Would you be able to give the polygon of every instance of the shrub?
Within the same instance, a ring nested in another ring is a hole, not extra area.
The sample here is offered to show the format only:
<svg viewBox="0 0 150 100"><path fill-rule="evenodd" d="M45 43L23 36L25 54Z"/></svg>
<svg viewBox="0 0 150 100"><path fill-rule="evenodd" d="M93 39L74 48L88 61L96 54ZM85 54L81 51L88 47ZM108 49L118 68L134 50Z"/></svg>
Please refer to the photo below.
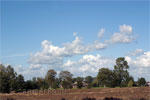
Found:
<svg viewBox="0 0 150 100"><path fill-rule="evenodd" d="M64 98L60 99L63 100L67 100Z"/></svg>

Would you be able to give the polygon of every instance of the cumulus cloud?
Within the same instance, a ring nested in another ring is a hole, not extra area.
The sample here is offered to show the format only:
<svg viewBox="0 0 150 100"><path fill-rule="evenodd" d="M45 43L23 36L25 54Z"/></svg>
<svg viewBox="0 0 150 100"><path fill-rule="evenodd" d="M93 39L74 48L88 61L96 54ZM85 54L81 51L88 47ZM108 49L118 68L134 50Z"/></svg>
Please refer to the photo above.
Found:
<svg viewBox="0 0 150 100"><path fill-rule="evenodd" d="M62 70L68 70L72 72L74 74L83 74L83 76L95 74L98 70L99 69L103 67L112 67L110 66L114 65L115 59L105 58L99 55L93 56L95 55L85 55L86 54L92 51L105 49L106 48L111 44L114 43L129 43L133 41L134 39L133 35L132 34L132 27L129 25L121 25L120 28L120 32L115 32L112 36L110 40L107 40L103 42L104 41L100 40L104 34L105 31L102 27L98 33L98 37L99 39L94 41L93 43L86 45L85 45L80 37L78 37L76 32L72 33L75 38L73 41L65 43L64 42L62 46L58 46L51 44L53 43L47 40L42 41L41 45L42 49L41 51L35 53L30 55L29 63L30 65L29 69L27 72L31 71L35 72L35 69L37 72L37 70L42 72L41 74L47 71L48 69L53 68L57 69L57 71ZM64 63L64 59L70 59L67 57L72 57L76 55L84 55L83 57L78 60L79 61L74 61L68 60L68 61Z"/></svg>
<svg viewBox="0 0 150 100"><path fill-rule="evenodd" d="M130 66L129 72L133 75L136 80L140 77L143 77L150 81L149 79L150 75L150 51L146 52L145 52L141 55L135 58L135 59L131 57L127 56L125 58L128 62Z"/></svg>
<svg viewBox="0 0 150 100"><path fill-rule="evenodd" d="M91 51L91 47L89 45L85 45L83 44L81 39L80 38L76 36L75 39L76 40L74 40L70 43L64 43L64 47L67 54L67 55L74 56L72 55L84 54L90 51Z"/></svg>
<svg viewBox="0 0 150 100"><path fill-rule="evenodd" d="M13 66L15 70L17 73L18 74L22 74L25 78L26 80L31 79L33 78L31 77L44 77L47 71L48 67L43 66L39 64L32 64L28 67L20 65L17 65Z"/></svg>
<svg viewBox="0 0 150 100"><path fill-rule="evenodd" d="M68 60L64 63L60 64L62 65L57 66L54 64L30 64L30 66L28 67L23 66L19 65L14 66L15 70L18 74L23 74L21 75L25 76L25 79L31 79L31 78L36 76L37 77L44 77L46 73L49 69L55 69L58 73L59 75L59 72L63 70L67 70L74 74L75 78L76 76L80 76L84 77L88 75L92 75L93 76L97 75L98 70L103 67L109 68L113 69L112 68L115 62L115 59L111 58L107 58L102 56L98 54L96 55L83 55L79 60L75 61Z"/></svg>
<svg viewBox="0 0 150 100"><path fill-rule="evenodd" d="M77 36L75 36L75 38L72 42L64 43L62 47L57 46L53 45L50 41L46 40L45 40L41 43L42 49L41 51L34 53L36 54L31 54L30 57L29 61L30 65L30 70L37 70L37 69L41 70L43 67L43 65L49 66L44 68L47 69L53 68L58 69L62 69L63 64L64 58L69 57L71 57L75 55L85 54L86 53L93 49L94 48L90 48L92 47L88 45L84 45L81 39Z"/></svg>
<svg viewBox="0 0 150 100"><path fill-rule="evenodd" d="M139 56L135 58L137 59L132 59L131 57L127 56L125 58L131 66L140 67L150 67L150 51L146 52L143 52L145 53Z"/></svg>
<svg viewBox="0 0 150 100"><path fill-rule="evenodd" d="M106 42L110 43L129 43L133 41L135 39L133 35L132 34L132 27L129 25L127 25L123 24L125 25L120 25L120 32L116 32L112 35L111 39Z"/></svg>
<svg viewBox="0 0 150 100"><path fill-rule="evenodd" d="M147 78L145 79L148 81L150 81L149 76L150 78L150 67L145 68L141 67L136 67L130 66L129 73L133 76L134 76L135 81L136 80L141 77Z"/></svg>
<svg viewBox="0 0 150 100"><path fill-rule="evenodd" d="M55 64L62 63L63 62L63 58L61 57L48 54L46 54L42 52L38 52L35 54L30 56L29 63L34 64Z"/></svg>
<svg viewBox="0 0 150 100"><path fill-rule="evenodd" d="M120 25L120 32L122 33L131 34L132 32L132 27L129 25L127 25L123 24L125 25Z"/></svg>
<svg viewBox="0 0 150 100"><path fill-rule="evenodd" d="M42 68L43 67L39 64L31 64L29 68L29 69L34 70L38 70Z"/></svg>
<svg viewBox="0 0 150 100"><path fill-rule="evenodd" d="M31 54L29 61L29 63L38 64L62 64L63 62L63 58L66 57L71 57L69 56L84 54L90 51L91 51L92 48L89 46L83 45L82 40L77 36L74 38L76 39L71 42L65 43L64 42L63 47L54 46L52 43L47 40L45 40L41 43L42 49L43 50L34 54Z"/></svg>
<svg viewBox="0 0 150 100"><path fill-rule="evenodd" d="M101 42L98 40L94 41L94 43L87 45L83 44L83 42L81 38L77 36L77 34L75 31L73 34L75 37L75 39L71 42L64 43L62 47L57 46L53 45L50 41L46 40L45 40L41 43L42 47L42 51L36 53L31 55L30 58L29 62L31 63L38 64L62 64L64 57L72 57L70 56L85 54L91 51L105 49L109 44L114 43L128 43L133 41L132 31L132 27L129 25L125 25L125 24L120 26L120 32L118 33L114 33L110 40L102 42ZM103 35L105 31L103 28L98 32L98 36L100 39Z"/></svg>
<svg viewBox="0 0 150 100"><path fill-rule="evenodd" d="M115 58L110 58L101 56L100 54L94 55L88 54L90 55L83 55L79 60L75 61L72 60L68 60L60 66L59 67L52 64L48 65L38 64L30 64L30 67L23 67L20 65L16 66L15 69L17 72L17 73L25 75L26 80L27 79L30 79L32 77L40 77L45 75L47 71L47 70L52 68L59 72L63 70L67 70L74 74L75 78L76 76L80 76L84 77L88 75L95 76L96 76L99 69L104 67L106 68L113 69L113 67L115 64ZM144 52L144 54L135 58L135 59L131 57L127 56L125 58L128 62L130 67L129 70L129 71L135 78L136 80L139 77L149 77L150 65L150 51L146 52Z"/></svg>
<svg viewBox="0 0 150 100"><path fill-rule="evenodd" d="M140 55L135 57L133 56L126 56L125 58L127 61L129 65L130 66L129 71L131 74L132 75L133 75L136 80L140 77L143 77L149 80L150 75L149 71L150 73L150 51L146 51L148 52L144 52L144 53Z"/></svg>
<svg viewBox="0 0 150 100"><path fill-rule="evenodd" d="M107 47L107 43L103 42L100 42L100 40L97 40L96 39L92 45L95 50L99 50L104 49ZM105 30L103 27L102 29L100 29L97 35L98 38L101 39L104 34Z"/></svg>
<svg viewBox="0 0 150 100"><path fill-rule="evenodd" d="M77 61L71 61L69 60L63 65L64 69L68 70L78 76L81 76L79 75L83 76L92 75L96 75L99 69L103 67L111 68L114 63L115 63L114 59L110 58L106 58L101 56L98 54L96 56L92 55L85 55L80 59Z"/></svg>

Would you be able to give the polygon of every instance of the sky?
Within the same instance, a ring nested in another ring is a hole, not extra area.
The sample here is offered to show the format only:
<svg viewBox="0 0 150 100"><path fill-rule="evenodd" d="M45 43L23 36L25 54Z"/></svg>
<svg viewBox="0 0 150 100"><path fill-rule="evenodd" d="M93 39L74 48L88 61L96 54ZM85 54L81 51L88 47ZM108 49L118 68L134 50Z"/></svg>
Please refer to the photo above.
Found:
<svg viewBox="0 0 150 100"><path fill-rule="evenodd" d="M30 79L33 77L44 77L46 73L49 69L55 69L59 75L59 71L65 70L70 71L75 77L80 76L84 77L89 75L96 76L99 69L103 67L108 68L112 70L115 63L116 58L121 57L125 57L130 67L129 70L130 73L136 80L140 77L144 77L148 81L150 81L150 51L149 8L149 0L134 0L130 1L122 0L124 1L115 0L111 1L97 0L91 1L93 0L84 1L86 0L70 0L72 1L64 0L51 1L45 0L46 1L38 0L25 1L23 0L19 1L15 0L3 0L0 2L1 6L1 16L0 49L0 63L7 65L12 65L18 74L23 74L26 79Z"/></svg>

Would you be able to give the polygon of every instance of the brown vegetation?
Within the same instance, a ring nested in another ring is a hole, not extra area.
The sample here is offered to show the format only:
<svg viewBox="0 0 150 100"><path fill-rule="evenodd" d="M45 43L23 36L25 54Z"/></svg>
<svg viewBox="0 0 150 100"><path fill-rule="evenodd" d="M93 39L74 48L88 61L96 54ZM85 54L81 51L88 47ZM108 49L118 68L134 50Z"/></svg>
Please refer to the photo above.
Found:
<svg viewBox="0 0 150 100"><path fill-rule="evenodd" d="M54 93L48 93L44 92L38 93L31 92L33 93L18 93L4 94L0 94L0 100L150 100L150 88L148 87L135 87L131 88L107 88L89 89L67 89L65 93L61 93L57 92L61 90L56 90L56 92ZM62 92L64 92L63 90Z"/></svg>

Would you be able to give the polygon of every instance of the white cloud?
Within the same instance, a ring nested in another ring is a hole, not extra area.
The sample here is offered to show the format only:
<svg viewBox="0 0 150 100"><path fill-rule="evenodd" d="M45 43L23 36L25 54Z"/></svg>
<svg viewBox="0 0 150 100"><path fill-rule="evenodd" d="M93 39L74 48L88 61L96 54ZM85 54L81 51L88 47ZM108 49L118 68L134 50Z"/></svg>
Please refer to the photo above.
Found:
<svg viewBox="0 0 150 100"><path fill-rule="evenodd" d="M45 40L41 43L43 50L43 51L39 53L41 53L52 56L60 56L65 55L66 52L64 47L62 48L61 48L57 46L52 45L52 43L47 40Z"/></svg>
<svg viewBox="0 0 150 100"><path fill-rule="evenodd" d="M84 55L82 58L77 61L72 61L68 60L65 64L64 62L64 69L68 70L74 74L76 75L74 76L80 76L80 75L82 76L93 75L95 76L100 68L104 67L108 67L111 68L115 61L113 60L115 59L101 57L100 55L95 55L97 56L91 55Z"/></svg>
<svg viewBox="0 0 150 100"><path fill-rule="evenodd" d="M75 40L74 40L71 42L65 43L64 42L63 47L54 46L52 43L47 40L45 40L41 43L42 49L41 51L34 53L36 54L31 54L30 57L29 61L30 65L30 68L29 66L30 71L27 70L27 72L31 72L31 71L35 73L34 69L35 70L42 70L42 72L47 72L45 71L51 68L54 68L58 70L56 71L63 70L63 67L62 67L64 63L63 62L65 57L70 57L76 55L84 54L90 51L91 49L91 47L89 46L83 45L82 40L77 36L76 35ZM45 65L46 67L42 66ZM69 65L69 62L68 63Z"/></svg>
<svg viewBox="0 0 150 100"><path fill-rule="evenodd" d="M150 78L150 67L146 68L140 67L136 67L130 66L129 71L129 73L133 76L134 76L135 81L136 80L141 77L147 78L145 79L148 81L150 81L149 76Z"/></svg>
<svg viewBox="0 0 150 100"><path fill-rule="evenodd" d="M127 56L125 58L127 61L130 67L129 70L130 74L134 76L134 77L136 81L139 77L143 77L147 79L148 80L150 80L149 78L150 76L150 51L146 52L145 52L141 55L137 57L136 58L132 56L133 57Z"/></svg>
<svg viewBox="0 0 150 100"><path fill-rule="evenodd" d="M99 69L104 67L106 68L113 69L113 67L115 64L115 58L110 58L104 57L98 54L96 55L87 55L81 56L83 57L76 61L67 60L64 64L63 62L60 66L55 66L55 64L46 65L40 64L31 64L30 67L22 67L21 65L15 66L15 71L16 69L17 73L22 74L24 75L26 79L30 79L32 77L44 77L48 69L54 69L58 72L62 71L63 70L67 70L74 74L75 78L76 76L80 76L84 77L88 75L95 76L96 76ZM128 56L127 56L124 58L128 61L130 68L129 67L130 74L134 76L136 80L139 77L144 77L148 79L149 75L150 67L150 51L146 52L142 55L138 57L135 58L135 59Z"/></svg>
<svg viewBox="0 0 150 100"><path fill-rule="evenodd" d="M48 67L43 66L39 64L32 64L28 67L26 67L21 65L17 65L13 66L15 70L17 73L18 74L22 74L26 80L31 79L34 77L44 77L47 71Z"/></svg>
<svg viewBox="0 0 150 100"><path fill-rule="evenodd" d="M92 50L94 48L91 48L88 44L87 46L83 44L81 39L77 36L74 38L76 39L71 42L65 43L64 42L63 47L60 47L52 45L52 43L47 40L45 40L41 43L42 47L42 51L38 52L34 54L31 54L29 61L29 63L34 64L62 64L63 62L64 57L68 57L76 55L84 54Z"/></svg>
<svg viewBox="0 0 150 100"><path fill-rule="evenodd" d="M137 56L135 60L128 56L127 56L124 58L128 61L129 65L137 67L150 67L150 51L146 52L144 52L144 54L138 57Z"/></svg>
<svg viewBox="0 0 150 100"><path fill-rule="evenodd" d="M46 40L45 40L41 43L42 47L42 51L36 53L31 55L30 58L29 62L35 64L62 64L63 62L64 57L72 57L70 56L85 54L91 51L104 49L105 48L110 44L110 42L116 43L121 42L119 43L124 43L131 42L133 39L131 34L132 32L132 27L128 25L121 25L120 28L120 33L114 33L111 39L106 42L101 42L98 40L93 43L90 45L84 45L82 39L78 37L76 32L73 33L74 37L75 35L75 40L71 41L73 42L64 43L62 47L56 46L53 45L50 41ZM100 39L103 35L105 30L103 28L99 31L98 36Z"/></svg>
<svg viewBox="0 0 150 100"><path fill-rule="evenodd" d="M127 25L123 24L125 25L120 25L120 32L123 33L131 34L132 32L132 27L129 25Z"/></svg>
<svg viewBox="0 0 150 100"><path fill-rule="evenodd" d="M43 67L39 64L31 64L29 68L29 69L34 70L38 70L42 68Z"/></svg>
<svg viewBox="0 0 150 100"><path fill-rule="evenodd" d="M98 50L105 49L107 47L107 43L101 42L100 41L100 40L95 40L91 47L95 49L93 50ZM101 39L104 34L105 30L103 27L102 29L100 29L97 35L99 39Z"/></svg>
<svg viewBox="0 0 150 100"><path fill-rule="evenodd" d="M94 48L97 50L105 49L107 46L107 44L106 43L102 43L98 41L95 41L94 44Z"/></svg>
<svg viewBox="0 0 150 100"><path fill-rule="evenodd" d="M129 55L134 56L136 56L142 54L144 51L141 49L137 49L134 51L129 53Z"/></svg>
<svg viewBox="0 0 150 100"><path fill-rule="evenodd" d="M120 32L115 32L111 38L111 39L106 42L110 43L129 43L133 41L135 39L133 35L132 34L132 27L128 25L127 25L123 24L125 25L120 25Z"/></svg>
<svg viewBox="0 0 150 100"><path fill-rule="evenodd" d="M25 69L25 68L22 67L22 65L18 65L14 66L15 71L20 74L21 73L26 70Z"/></svg>
<svg viewBox="0 0 150 100"><path fill-rule="evenodd" d="M75 64L75 62L68 60L65 64L64 62L64 66L68 66L66 67L71 66L74 64Z"/></svg>
<svg viewBox="0 0 150 100"><path fill-rule="evenodd" d="M78 37L76 35L75 39L76 40L74 40L70 43L64 43L64 46L66 53L67 51L67 55L71 55L71 56L80 54L84 54L90 51L91 51L91 50L90 46L86 45L88 46L84 45L83 46L82 40Z"/></svg>
<svg viewBox="0 0 150 100"><path fill-rule="evenodd" d="M81 38L77 36L77 33L75 32L72 34L76 37L75 38L73 41L65 43L61 46L57 46L53 45L50 41L46 40L45 40L41 43L42 49L41 51L34 53L36 54L31 54L29 61L30 65L30 66L26 72L27 73L31 72L33 73L37 73L34 71L41 71L40 73L43 75L42 73L45 73L48 69L53 68L57 70L55 71L68 70L74 74L77 75L82 75L84 76L89 75L93 75L97 74L99 68L106 67L112 68L115 63L115 59L106 58L102 57L99 55L93 56L95 55L85 55L80 59L77 61L73 61L69 60L65 63L64 64L64 59L68 57L72 57L76 55L82 55L90 52L91 51L99 50L104 49L113 43L128 43L133 41L132 28L131 26L127 25L121 25L120 28L120 32L118 32L114 33L110 40L102 42L99 40L94 41L94 43L87 45L83 44L83 42ZM101 38L103 35L105 31L103 28L98 32L98 38Z"/></svg>
<svg viewBox="0 0 150 100"><path fill-rule="evenodd" d="M97 34L98 38L101 38L103 35L105 31L105 29L103 28L98 32L98 36Z"/></svg>
<svg viewBox="0 0 150 100"><path fill-rule="evenodd" d="M55 64L62 63L63 62L63 58L61 57L49 54L46 54L42 52L38 52L35 54L30 56L29 63L34 64Z"/></svg>

